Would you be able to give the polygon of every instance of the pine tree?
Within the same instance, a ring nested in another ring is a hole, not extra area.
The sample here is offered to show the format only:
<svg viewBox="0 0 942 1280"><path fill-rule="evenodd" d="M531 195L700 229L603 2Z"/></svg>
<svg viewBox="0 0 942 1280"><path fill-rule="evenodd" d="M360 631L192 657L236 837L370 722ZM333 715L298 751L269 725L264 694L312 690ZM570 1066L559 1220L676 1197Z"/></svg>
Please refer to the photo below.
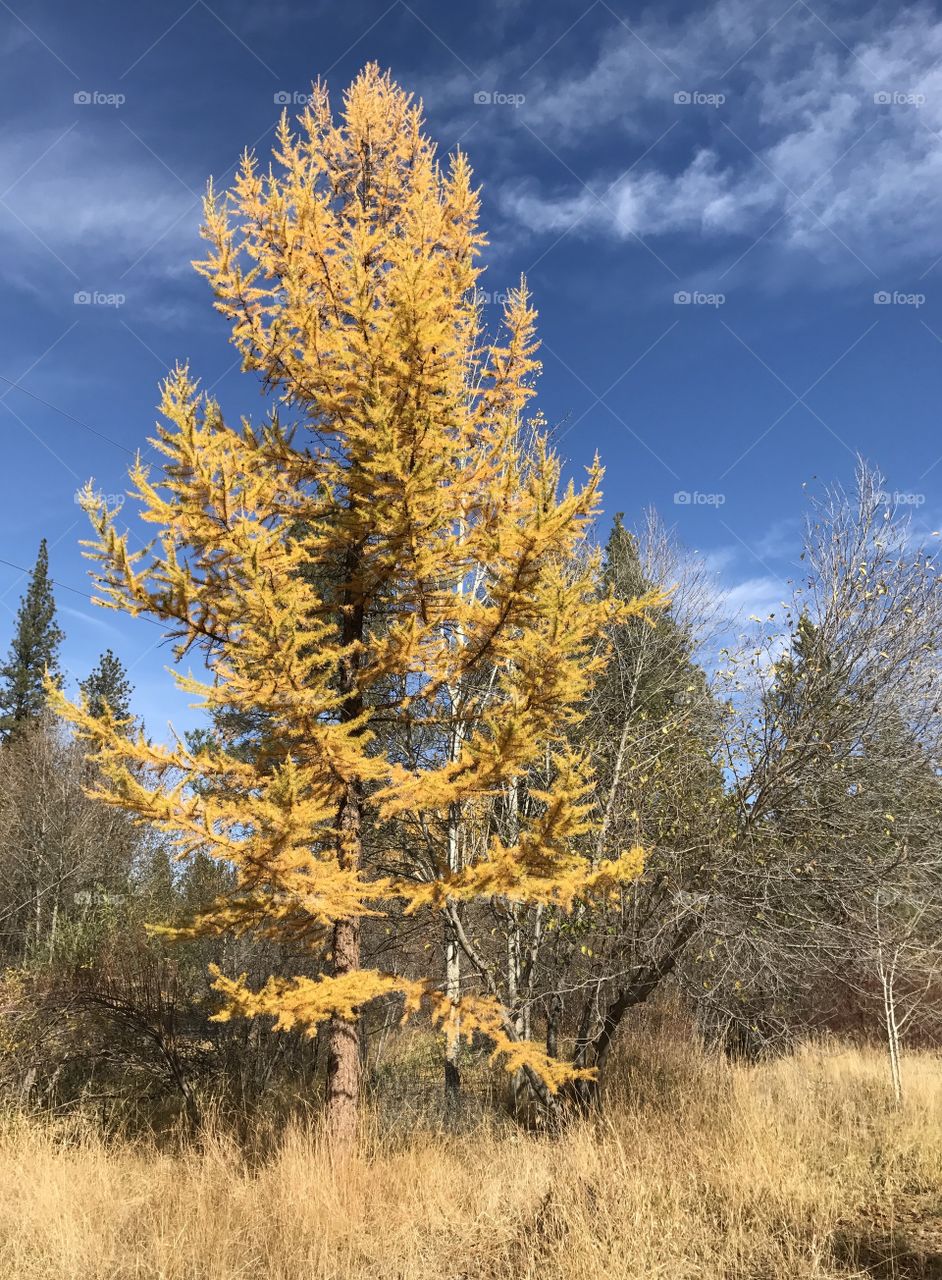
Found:
<svg viewBox="0 0 942 1280"><path fill-rule="evenodd" d="M109 647L100 657L97 665L84 680L79 683L79 687L86 700L90 714L98 718L102 717L107 709L117 721L128 720L131 714L130 701L133 689L122 663Z"/></svg>
<svg viewBox="0 0 942 1280"><path fill-rule="evenodd" d="M44 680L47 670L54 681L59 678L58 651L64 636L56 622L56 613L52 584L49 577L47 543L43 538L27 591L21 602L17 616L15 632L7 661L0 669L0 734L7 740L41 715L47 703L47 695Z"/></svg>
<svg viewBox="0 0 942 1280"><path fill-rule="evenodd" d="M574 1050L574 1062L603 1071L621 1021L675 971L689 943L702 926L702 914L691 903L709 885L725 835L724 779L716 758L721 718L703 670L697 663L693 625L684 615L696 590L686 581L652 628L643 618L629 617L612 625L604 663L593 683L589 708L577 732L593 760L600 820L588 839L600 859L629 844L645 848L645 875L614 903L596 905L559 931L569 943L556 949L554 960L564 968L549 978L550 988L567 993L563 999L546 1001L556 1023L564 1007L572 1023L581 1029ZM669 539L652 515L644 543L616 517L604 553L601 578L603 590L626 602L653 589L659 579L677 583ZM574 1081L565 1093L582 1108L597 1097L598 1078ZM657 549L669 562L657 564Z"/></svg>
<svg viewBox="0 0 942 1280"><path fill-rule="evenodd" d="M605 664L593 686L592 705L584 729L592 744L598 784L605 796L601 838L603 848L614 807L632 812L644 844L695 844L706 837L711 824L704 810L721 787L721 774L713 757L720 714L710 693L705 673L695 660L695 640L690 627L677 619L670 605L661 611L656 629L633 617L612 627ZM617 514L604 553L601 579L604 590L625 602L651 591L655 585L645 572L637 537L626 528Z"/></svg>
<svg viewBox="0 0 942 1280"><path fill-rule="evenodd" d="M264 424L232 426L182 367L164 385L157 445L167 460L157 481L140 462L130 472L143 517L162 531L152 548L136 552L89 488L99 587L109 605L169 622L179 656L201 649L211 680L175 674L180 687L201 697L207 709L240 710L265 726L264 749L245 752L131 742L81 708L61 706L94 746L109 786L102 796L170 834L182 856L205 850L237 869L234 891L192 923L189 933L250 932L331 956L331 972L318 978L273 979L259 991L217 972L224 1016L270 1014L279 1029L328 1026L327 1117L335 1141L350 1141L357 1121L360 1060L355 1020L370 1000L398 993L408 1014L423 1005L448 1034L481 1032L511 1070L527 1069L554 1091L572 1070L516 1035L507 1010L492 993L451 1000L432 980L361 967L361 924L390 910L439 916L456 903L493 896L570 905L577 894L609 894L639 873L639 850L597 863L574 853L572 840L591 826L588 766L567 740L595 670L592 647L612 613L640 614L658 598L615 604L596 592L597 563L574 555L597 508L601 471L595 463L583 488L565 487L539 422L523 417L538 369L535 315L524 283L510 293L498 339L484 334L477 295L478 201L463 154L441 168L412 98L371 65L353 82L335 124L325 88L317 84L295 134L283 115L270 174L247 155L230 194L209 193L204 231L212 250L199 269L210 281L244 363L281 402ZM450 817L548 757L553 775L511 844L496 838L470 865L448 867ZM403 814L421 819L432 847L389 850L387 875L368 866L363 845L367 831L395 831ZM405 761L387 726L417 740L433 729L423 757Z"/></svg>

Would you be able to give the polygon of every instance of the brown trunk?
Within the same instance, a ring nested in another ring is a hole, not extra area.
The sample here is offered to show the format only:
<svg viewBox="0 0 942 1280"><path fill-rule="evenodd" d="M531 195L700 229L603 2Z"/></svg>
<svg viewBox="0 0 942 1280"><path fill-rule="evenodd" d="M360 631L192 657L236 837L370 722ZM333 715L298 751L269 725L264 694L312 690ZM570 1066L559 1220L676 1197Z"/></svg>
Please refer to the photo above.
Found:
<svg viewBox="0 0 942 1280"><path fill-rule="evenodd" d="M351 1146L356 1137L359 1107L361 1059L357 1024L335 1016L328 1025L327 1046L326 1125L331 1145L337 1148ZM332 941L332 969L334 976L342 976L360 968L360 920L353 918L338 921L334 926ZM359 866L361 858L360 800L356 787L350 786L341 807L340 818L340 859L346 865Z"/></svg>
<svg viewBox="0 0 942 1280"><path fill-rule="evenodd" d="M331 1145L339 1148L351 1146L356 1139L359 1105L361 1060L357 1024L335 1017L330 1022L328 1030L327 1081L326 1098L326 1124ZM345 920L335 924L333 935L334 959L334 973L338 975L349 972L359 967L359 921Z"/></svg>
<svg viewBox="0 0 942 1280"><path fill-rule="evenodd" d="M350 1147L356 1138L359 1117L361 1057L357 1022L335 1017L329 1021L327 1032L326 1128L330 1144L337 1150ZM362 599L348 586L342 615L341 640L346 652L339 671L339 685L342 696L341 719L347 722L357 719L363 711L363 701L357 679L360 646L364 632L364 607ZM362 833L362 790L358 780L350 780L340 803L338 815L338 861L343 868L360 870L363 860ZM339 978L360 968L360 919L355 917L336 921L332 937L332 972ZM344 560L345 582L354 583L360 565L361 547L352 547Z"/></svg>

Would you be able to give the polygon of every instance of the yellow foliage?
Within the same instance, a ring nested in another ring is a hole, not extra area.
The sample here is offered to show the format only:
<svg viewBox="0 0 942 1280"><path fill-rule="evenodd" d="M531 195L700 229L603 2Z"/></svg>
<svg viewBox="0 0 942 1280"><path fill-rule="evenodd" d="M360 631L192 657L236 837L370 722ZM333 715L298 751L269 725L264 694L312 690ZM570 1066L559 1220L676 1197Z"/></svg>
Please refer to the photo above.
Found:
<svg viewBox="0 0 942 1280"><path fill-rule="evenodd" d="M226 1021L234 1014L248 1017L269 1016L275 1019L274 1030L287 1031L301 1025L310 1036L328 1019L336 1017L355 1022L359 1008L370 1000L397 993L404 998L403 1021L424 1006L449 1040L479 1032L491 1042L493 1059L501 1059L508 1072L528 1068L536 1072L552 1094L569 1080L592 1075L588 1069L575 1069L543 1052L537 1045L511 1037L509 1017L494 1000L465 995L458 1006L428 981L418 981L373 970L363 970L329 978L270 979L261 990L251 991L245 984L245 974L234 980L223 976L216 966L211 966L215 989L226 998L226 1006L213 1020Z"/></svg>
<svg viewBox="0 0 942 1280"><path fill-rule="evenodd" d="M258 931L314 948L337 923L380 912L397 895L410 909L487 895L570 906L581 895L612 892L641 871L640 850L594 866L574 846L593 824L587 771L565 746L600 660L602 628L626 616L648 616L665 602L657 592L627 604L599 596L597 561L583 545L599 503L600 465L593 463L583 486L565 485L539 418L524 418L539 369L534 311L525 282L510 291L498 335L486 335L476 297L482 236L469 163L460 153L441 166L411 97L371 65L350 86L337 121L320 84L294 130L283 115L270 170L247 153L231 191L206 197L204 234L211 248L197 270L209 280L246 370L257 374L278 403L265 422L232 424L182 365L164 383L155 446L164 461L156 475L138 459L130 471L132 494L157 537L139 551L90 483L84 498L95 532L88 548L102 605L162 620L180 658L196 649L206 667L204 678L174 670L176 683L207 709L249 714L265 728L251 761L230 742L202 752L130 737L51 690L56 705L91 745L105 782L100 797L169 834L182 858L202 849L235 868L235 890L179 933ZM551 755L556 775L509 847L495 838L479 862L424 883L414 877L379 882L364 864L357 831L363 814L380 827L408 814L437 830L454 806L477 804ZM446 1020L456 1015L428 985L369 971L338 971L317 981L271 982L255 995L220 975L216 982L230 1012L274 1014L281 1026L351 1017L367 1001L396 990ZM528 1063L554 1088L564 1068L509 1038L499 1006L483 1000L461 1003L461 1029L486 1031L512 1069ZM417 735L430 728L453 745L407 765L377 731L380 721Z"/></svg>

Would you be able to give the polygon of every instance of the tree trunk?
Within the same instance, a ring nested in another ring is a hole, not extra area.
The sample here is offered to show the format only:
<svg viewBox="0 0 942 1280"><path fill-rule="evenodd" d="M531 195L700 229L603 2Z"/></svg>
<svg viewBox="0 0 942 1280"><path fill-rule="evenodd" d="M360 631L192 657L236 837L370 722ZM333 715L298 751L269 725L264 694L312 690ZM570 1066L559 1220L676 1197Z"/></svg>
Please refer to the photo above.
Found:
<svg viewBox="0 0 942 1280"><path fill-rule="evenodd" d="M548 1055L554 1058L558 1057L559 1049L558 1040L560 1023L563 1010L563 1002L561 996L554 992L547 1002L546 1009L546 1051Z"/></svg>
<svg viewBox="0 0 942 1280"><path fill-rule="evenodd" d="M453 1006L457 1004L460 998L460 958L457 937L447 918L444 925L445 935L445 981L446 993ZM461 1080L458 1062L459 1044L457 1036L446 1044L444 1068L444 1083L446 1104L451 1109L457 1109L460 1103Z"/></svg>
<svg viewBox="0 0 942 1280"><path fill-rule="evenodd" d="M461 965L458 936L448 914L444 911L445 983L445 992L453 1007L458 1005L461 993ZM444 1088L446 1105L451 1109L457 1109L460 1102L461 1079L458 1062L459 1042L457 1036L446 1043L444 1067ZM459 842L461 816L459 804L452 804L449 809L447 836L447 865L449 873L456 874L461 868L461 856ZM457 758L457 749L453 743L451 754L452 761Z"/></svg>
<svg viewBox="0 0 942 1280"><path fill-rule="evenodd" d="M330 1022L328 1030L326 1114L327 1130L332 1147L349 1147L355 1140L358 1121L361 1065L357 1024L335 1016ZM359 964L359 923L346 919L334 927L334 973L338 976L356 969Z"/></svg>
<svg viewBox="0 0 942 1280"><path fill-rule="evenodd" d="M330 1145L337 1150L352 1147L357 1135L362 1064L357 1023L335 1016L329 1021L327 1038L326 1125ZM359 649L363 639L365 614L363 600L348 586L342 615L341 640L346 652L339 671L339 687L342 695L341 720L347 722L356 720L363 712L363 700L357 681ZM340 803L338 815L338 862L343 869L360 870L363 860L362 833L362 792L359 780L350 779ZM361 923L357 916L335 922L332 938L332 971L336 978L359 970ZM355 582L363 549L355 545L345 556L344 579L347 584Z"/></svg>
<svg viewBox="0 0 942 1280"><path fill-rule="evenodd" d="M890 974L885 971L881 973L883 992L884 1011L891 1079L895 1106L900 1107L902 1103L902 1085L900 1065L899 1030L895 1002L894 979L895 975L891 970Z"/></svg>
<svg viewBox="0 0 942 1280"><path fill-rule="evenodd" d="M357 1024L335 1016L329 1023L327 1041L326 1124L331 1145L337 1148L352 1146L356 1136L359 1110L361 1061ZM332 967L334 976L340 977L360 968L360 921L355 918L339 920L333 928ZM343 802L340 815L341 859L346 865L359 865L361 853L360 803L356 789L351 785Z"/></svg>
<svg viewBox="0 0 942 1280"><path fill-rule="evenodd" d="M596 1072L593 1078L575 1080L561 1090L563 1103L578 1113L586 1113L599 1102L602 1079L612 1045L622 1020L629 1009L645 1002L661 982L671 974L687 944L700 927L700 918L691 914L677 926L673 936L662 953L636 974L630 985L621 989L606 1007L600 1025L593 1036L581 1027L573 1062L574 1067L591 1067Z"/></svg>

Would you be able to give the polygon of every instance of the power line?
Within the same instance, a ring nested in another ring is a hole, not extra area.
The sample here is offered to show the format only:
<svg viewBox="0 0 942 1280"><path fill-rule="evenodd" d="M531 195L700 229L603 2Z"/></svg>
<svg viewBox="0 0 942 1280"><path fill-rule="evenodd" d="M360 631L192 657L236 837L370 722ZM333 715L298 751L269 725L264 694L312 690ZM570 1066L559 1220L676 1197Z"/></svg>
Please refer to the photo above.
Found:
<svg viewBox="0 0 942 1280"><path fill-rule="evenodd" d="M49 580L54 586L80 596L91 603L95 603L94 598L86 592L51 578ZM26 575L32 571L0 557L0 564L9 567ZM162 623L144 614L139 614L145 621L163 629Z"/></svg>
<svg viewBox="0 0 942 1280"><path fill-rule="evenodd" d="M0 373L0 380L8 384L10 388L20 391L46 407L60 414L88 432L118 448L130 456L134 457L134 452L97 429L90 426L67 411L31 391L21 384L10 379Z"/></svg>

